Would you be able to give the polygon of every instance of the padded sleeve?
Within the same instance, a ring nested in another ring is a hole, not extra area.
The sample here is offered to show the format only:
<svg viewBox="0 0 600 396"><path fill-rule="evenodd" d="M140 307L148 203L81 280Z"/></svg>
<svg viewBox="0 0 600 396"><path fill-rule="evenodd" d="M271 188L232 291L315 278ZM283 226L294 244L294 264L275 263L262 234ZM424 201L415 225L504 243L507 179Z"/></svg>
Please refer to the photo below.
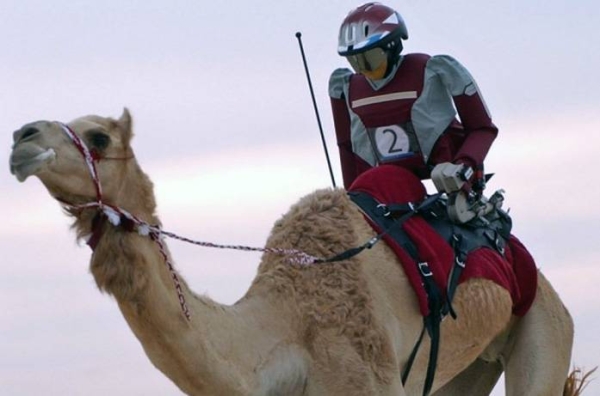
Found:
<svg viewBox="0 0 600 396"><path fill-rule="evenodd" d="M427 67L433 67L436 71L447 90L452 97L461 122L467 135L462 145L454 156L454 162L467 164L475 169L482 164L498 132L498 128L493 124L491 116L475 81L466 68L455 59L446 55L439 55L431 58Z"/></svg>
<svg viewBox="0 0 600 396"><path fill-rule="evenodd" d="M338 148L339 149L340 161L344 183L344 187L348 189L358 175L371 167L353 151L351 137L351 121L346 99L349 81L352 73L349 69L337 69L332 73L329 83L329 91Z"/></svg>

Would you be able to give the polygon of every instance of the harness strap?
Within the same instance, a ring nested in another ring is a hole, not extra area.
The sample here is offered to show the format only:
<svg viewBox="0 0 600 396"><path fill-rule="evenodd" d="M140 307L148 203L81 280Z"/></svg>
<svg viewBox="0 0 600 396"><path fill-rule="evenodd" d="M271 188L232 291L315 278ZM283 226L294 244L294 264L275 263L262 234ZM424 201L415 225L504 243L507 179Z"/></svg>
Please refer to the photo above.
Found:
<svg viewBox="0 0 600 396"><path fill-rule="evenodd" d="M418 339L415 345L412 350L406 365L401 377L402 382L403 386L406 382L409 374L411 370L417 354L424 337L426 329L424 325Z"/></svg>
<svg viewBox="0 0 600 396"><path fill-rule="evenodd" d="M429 269L427 263L420 263L419 267L424 286L428 297L429 315L424 318L424 327L427 331L430 337L430 347L429 358L423 391L423 396L428 396L431 390L434 381L439 351L440 339L440 332L441 322L444 315L444 311L447 306L446 302L439 288L433 278L433 274Z"/></svg>
<svg viewBox="0 0 600 396"><path fill-rule="evenodd" d="M454 264L448 281L446 294L447 296L447 302L446 313L449 313L453 319L458 318L452 304L453 300L460 278L465 267L466 258L468 254L464 247L464 239L462 234L458 234L454 233L452 237L451 244L454 251Z"/></svg>
<svg viewBox="0 0 600 396"><path fill-rule="evenodd" d="M423 396L428 396L431 391L435 376L439 351L440 339L441 331L440 333L441 322L447 309L448 305L433 278L433 274L427 262L419 262L418 267L428 299L429 315L424 318L424 324L420 335L410 355L402 375L402 383L405 385L423 339L426 330L430 338L430 345L429 360L423 390Z"/></svg>
<svg viewBox="0 0 600 396"><path fill-rule="evenodd" d="M369 195L365 193L357 192L349 192L348 194L351 200L357 204L363 210L372 206L368 206L372 203L376 203L379 217L387 218L389 222L383 231L359 247L352 248L326 259L318 259L314 261L317 263L328 263L346 260L355 256L364 250L372 248L384 236L391 233L404 233L400 226L410 218L421 211L425 210L437 202L442 194L435 194L428 197L418 205L411 204L391 206L395 210L389 210L390 206L380 204ZM407 235L401 239L406 242L402 245L411 255L411 257L416 257L417 253L417 249ZM399 210L400 207L409 211ZM399 216L400 212L403 215Z"/></svg>
<svg viewBox="0 0 600 396"><path fill-rule="evenodd" d="M352 248L345 251L327 259L318 259L314 261L317 263L328 263L346 260L351 258L357 255L363 251L363 250L372 248L387 232L389 230L384 230L384 231L368 241L364 244L358 247Z"/></svg>
<svg viewBox="0 0 600 396"><path fill-rule="evenodd" d="M426 330L431 340L428 366L423 391L423 396L428 396L431 390L434 381L440 342L440 325L445 312L446 302L440 289L433 278L433 274L427 262L420 261L417 248L401 226L404 222L414 215L427 209L437 202L441 194L432 195L418 205L410 203L406 204L383 205L368 194L360 192L349 192L350 198L375 222L385 230L373 239L381 239L384 235L389 234L396 240L417 264L428 300L429 314L424 319L423 329L415 346L412 351L408 361L402 374L402 383L405 384L423 339Z"/></svg>

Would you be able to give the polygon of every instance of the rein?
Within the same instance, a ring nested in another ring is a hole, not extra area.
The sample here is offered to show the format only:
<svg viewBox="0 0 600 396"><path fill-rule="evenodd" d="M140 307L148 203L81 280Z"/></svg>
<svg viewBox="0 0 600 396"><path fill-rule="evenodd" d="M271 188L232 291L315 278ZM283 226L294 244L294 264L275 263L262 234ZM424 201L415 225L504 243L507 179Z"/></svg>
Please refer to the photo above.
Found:
<svg viewBox="0 0 600 396"><path fill-rule="evenodd" d="M362 245L345 251L327 259L318 258L296 249L263 248L234 245L224 245L207 242L196 241L161 229L159 225L151 225L125 210L116 206L103 202L102 186L97 172L96 163L104 159L109 160L127 160L132 159L134 155L123 157L100 157L97 152L90 151L84 142L66 124L58 123L83 156L96 190L96 201L78 205L59 200L64 205L73 210L80 210L96 208L98 213L92 222L92 234L88 242L93 252L102 235L101 230L105 219L115 226L122 226L128 231L134 231L143 236L149 236L157 245L164 262L170 274L177 295L181 310L186 319L190 322L191 316L179 278L163 242L164 237L169 237L200 246L214 248L261 252L289 256L290 262L302 265L307 265L319 263L330 263L345 260L355 256L366 249L370 249L394 228L402 224L415 214L427 208L437 202L442 194L436 194L429 197L417 205L409 202L408 209L402 208L403 214L391 225ZM431 338L430 358L427 371L423 394L428 395L432 385L437 362L437 354L439 346L439 324L441 320L441 305L431 306L430 300L430 308L437 316L426 318L424 327L404 369L402 375L402 384L406 381L424 336L426 329ZM432 287L436 284L427 278L433 274L423 272L422 263L428 270L427 262L419 263L425 287ZM394 208L380 205L385 212L384 216L391 215ZM434 302L439 303L442 298L436 298Z"/></svg>
<svg viewBox="0 0 600 396"><path fill-rule="evenodd" d="M331 261L318 258L296 249L268 248L262 248L237 245L224 245L207 242L196 241L161 229L158 225L152 225L140 219L122 208L103 202L102 188L96 167L96 163L103 159L127 160L132 159L133 155L129 157L100 157L96 152L90 151L86 145L76 133L67 125L59 122L58 123L82 155L87 166L96 191L96 200L85 204L76 205L60 200L62 204L74 210L81 210L95 208L108 219L110 223L116 226L127 224L127 228L141 235L150 237L158 246L162 257L170 273L178 298L182 312L189 322L191 317L179 278L168 255L163 241L163 237L168 237L189 243L205 247L261 252L289 256L292 263L303 265ZM92 234L88 242L93 251L101 236L101 222L94 221Z"/></svg>

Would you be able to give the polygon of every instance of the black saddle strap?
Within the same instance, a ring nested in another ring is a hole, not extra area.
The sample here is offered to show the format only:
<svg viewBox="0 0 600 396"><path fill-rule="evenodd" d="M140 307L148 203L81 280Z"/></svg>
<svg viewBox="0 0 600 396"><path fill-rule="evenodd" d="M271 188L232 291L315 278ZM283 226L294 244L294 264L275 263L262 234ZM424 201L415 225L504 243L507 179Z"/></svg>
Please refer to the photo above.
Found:
<svg viewBox="0 0 600 396"><path fill-rule="evenodd" d="M408 378L408 374L409 374L411 370L417 354L424 337L426 329L424 325L416 343L412 350L402 375L401 379L404 386Z"/></svg>
<svg viewBox="0 0 600 396"><path fill-rule="evenodd" d="M418 213L427 209L437 202L442 194L437 194L430 196L418 205L411 204L388 206L380 204L367 194L358 192L349 192L348 194L352 201L356 203L361 209L365 210L370 207L377 207L378 217L386 218L385 228L377 235L362 245L347 250L329 258L315 261L318 263L328 263L346 260L355 256L366 249L370 249L386 235L395 232L403 232L400 226L411 217ZM416 256L416 249L407 236L402 239L406 241L405 247L412 257ZM375 221L379 224L376 219L372 219Z"/></svg>
<svg viewBox="0 0 600 396"><path fill-rule="evenodd" d="M418 265L423 283L428 299L429 314L424 319L424 325L420 335L412 351L402 374L402 383L405 385L423 339L426 330L430 338L430 345L429 360L423 390L423 396L427 396L430 394L435 377L440 343L440 332L441 322L448 309L448 305L433 278L433 274L430 269L427 262L419 262Z"/></svg>
<svg viewBox="0 0 600 396"><path fill-rule="evenodd" d="M446 293L447 297L447 305L445 308L445 313L449 313L453 319L457 318L456 312L453 308L452 304L460 278L465 267L465 264L467 253L464 248L464 239L462 234L453 234L451 242L454 252L454 264L448 280Z"/></svg>
<svg viewBox="0 0 600 396"><path fill-rule="evenodd" d="M404 222L417 213L425 211L437 202L441 194L431 195L418 205L410 203L385 205L378 202L368 194L357 192L349 192L350 198L377 224L385 230L374 238L378 240L388 233L405 250L417 264L428 300L429 313L424 319L424 327L404 369L401 381L405 384L421 344L426 330L430 338L431 343L428 366L423 391L423 396L429 396L434 380L439 349L440 333L440 325L448 306L440 289L434 280L432 272L427 262L420 261L417 248L401 226ZM369 244L369 248L374 244Z"/></svg>
<svg viewBox="0 0 600 396"><path fill-rule="evenodd" d="M423 391L423 396L428 396L431 391L435 376L439 351L440 339L440 329L442 320L445 314L447 303L439 288L433 279L432 274L428 276L424 276L423 271L421 271L422 278L424 278L424 284L428 297L429 315L424 318L424 327L428 332L430 339L430 349L429 358Z"/></svg>

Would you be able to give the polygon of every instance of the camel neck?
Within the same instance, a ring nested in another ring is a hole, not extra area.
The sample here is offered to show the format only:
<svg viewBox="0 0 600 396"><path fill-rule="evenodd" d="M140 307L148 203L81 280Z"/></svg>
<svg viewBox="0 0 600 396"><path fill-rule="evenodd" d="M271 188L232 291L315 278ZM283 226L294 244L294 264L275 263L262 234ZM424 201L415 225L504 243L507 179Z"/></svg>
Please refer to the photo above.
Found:
<svg viewBox="0 0 600 396"><path fill-rule="evenodd" d="M248 390L256 368L261 362L263 352L272 350L285 339L290 339L291 317L281 321L272 322L273 312L278 312L278 319L291 314L281 308L284 298L273 301L264 299L264 287L257 286L252 294L233 306L225 306L193 293L182 279L181 288L190 308L191 318L187 320L181 310L171 275L155 242L148 237L107 225L104 234L97 246L92 261L92 273L100 288L115 296L121 310L130 327L142 344L147 354L156 366L188 393L240 395L251 394ZM256 333L252 345L247 344L247 331ZM224 360L224 356L236 356L232 361Z"/></svg>

